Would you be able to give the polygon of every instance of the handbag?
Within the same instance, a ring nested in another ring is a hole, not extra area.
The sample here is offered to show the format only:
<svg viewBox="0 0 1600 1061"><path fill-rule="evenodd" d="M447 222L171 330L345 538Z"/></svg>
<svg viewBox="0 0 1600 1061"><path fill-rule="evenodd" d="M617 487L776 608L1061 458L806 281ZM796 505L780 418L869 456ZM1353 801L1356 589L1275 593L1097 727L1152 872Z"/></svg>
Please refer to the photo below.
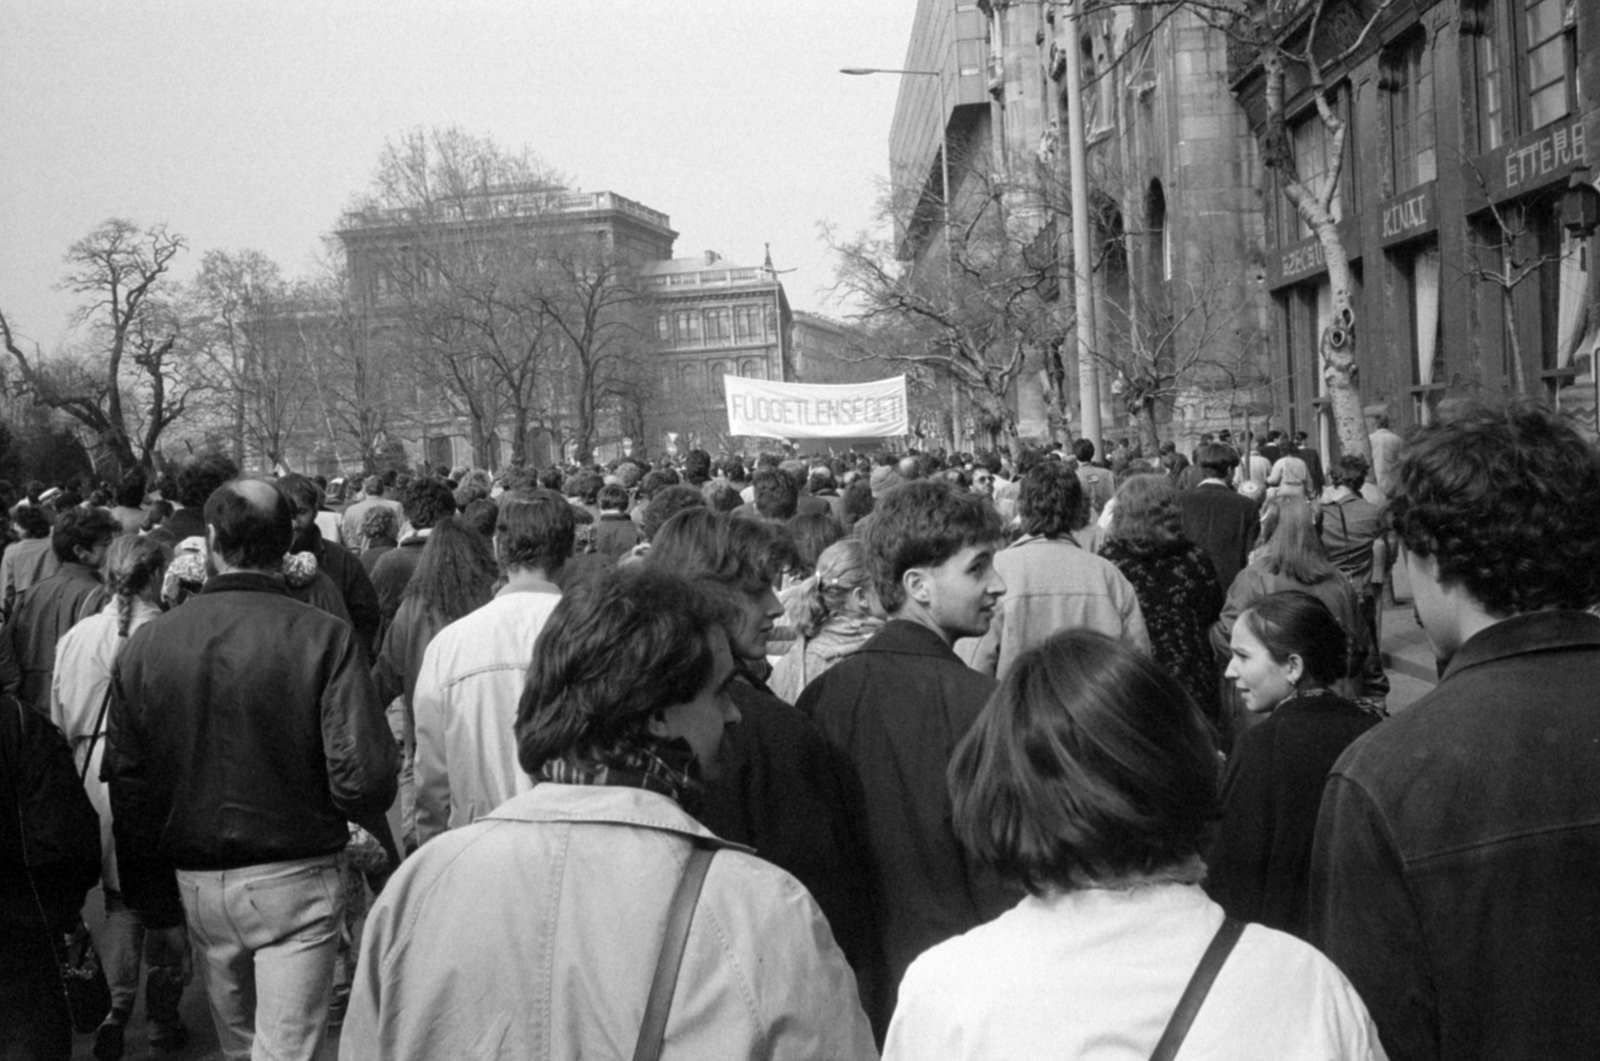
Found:
<svg viewBox="0 0 1600 1061"><path fill-rule="evenodd" d="M1173 1061L1208 993L1227 958L1243 932L1245 923L1226 916L1201 959L1151 1056L1151 1061Z"/></svg>
<svg viewBox="0 0 1600 1061"><path fill-rule="evenodd" d="M717 850L696 840L687 864L673 896L669 911L665 936L654 974L643 1019L633 1055L633 1061L657 1061L663 1044L665 1026L677 980L694 911L708 868Z"/></svg>

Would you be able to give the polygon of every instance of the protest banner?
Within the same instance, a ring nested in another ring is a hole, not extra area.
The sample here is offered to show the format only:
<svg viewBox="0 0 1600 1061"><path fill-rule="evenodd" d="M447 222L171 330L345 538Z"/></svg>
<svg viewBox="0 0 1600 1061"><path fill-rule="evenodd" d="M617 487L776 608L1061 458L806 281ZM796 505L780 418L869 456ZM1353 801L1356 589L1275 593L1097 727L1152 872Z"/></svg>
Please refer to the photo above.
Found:
<svg viewBox="0 0 1600 1061"><path fill-rule="evenodd" d="M725 375L724 382L730 435L793 439L828 438L877 438L899 436L909 432L905 377L843 385L785 383Z"/></svg>

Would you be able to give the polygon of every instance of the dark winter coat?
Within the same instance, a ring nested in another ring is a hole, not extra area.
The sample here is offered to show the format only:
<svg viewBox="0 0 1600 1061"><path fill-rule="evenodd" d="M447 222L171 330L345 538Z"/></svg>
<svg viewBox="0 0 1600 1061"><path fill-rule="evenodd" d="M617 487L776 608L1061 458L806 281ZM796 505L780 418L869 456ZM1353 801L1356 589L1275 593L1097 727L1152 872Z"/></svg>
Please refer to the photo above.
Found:
<svg viewBox="0 0 1600 1061"><path fill-rule="evenodd" d="M887 978L882 1007L873 1014L875 1027L892 1012L897 987L911 961L928 948L999 915L1019 898L969 862L952 832L946 769L956 744L970 728L995 687L994 680L964 665L936 633L911 621L891 620L870 642L807 685L797 706L816 720L829 741L849 758L863 800L874 887L881 905L879 923Z"/></svg>

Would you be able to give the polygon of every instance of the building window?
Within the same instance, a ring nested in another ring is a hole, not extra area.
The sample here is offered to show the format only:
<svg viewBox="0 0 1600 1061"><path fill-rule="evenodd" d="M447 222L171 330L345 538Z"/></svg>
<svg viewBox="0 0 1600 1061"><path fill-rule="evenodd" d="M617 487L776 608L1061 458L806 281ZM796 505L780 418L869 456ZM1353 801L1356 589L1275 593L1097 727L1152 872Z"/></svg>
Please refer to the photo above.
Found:
<svg viewBox="0 0 1600 1061"><path fill-rule="evenodd" d="M1293 124L1290 129L1296 172L1309 194L1314 195L1320 190L1322 181L1330 171L1330 135L1319 115L1314 109ZM1353 171L1347 154L1340 169L1338 193L1332 199L1331 212L1335 222L1343 222L1346 202L1352 194ZM1355 130L1350 119L1347 93L1341 90L1333 108L1346 122L1346 152L1355 139ZM1305 239L1315 234L1284 196L1282 208L1295 215L1297 239ZM1279 231L1287 231L1289 226L1285 225Z"/></svg>
<svg viewBox="0 0 1600 1061"><path fill-rule="evenodd" d="M670 317L667 313L658 313L656 324L656 337L659 342L667 344L672 343L673 335Z"/></svg>
<svg viewBox="0 0 1600 1061"><path fill-rule="evenodd" d="M731 311L726 308L716 308L705 311L705 339L708 344L727 345L733 341L733 328Z"/></svg>
<svg viewBox="0 0 1600 1061"><path fill-rule="evenodd" d="M1430 424L1435 418L1438 402L1444 393L1442 345L1442 321L1440 313L1440 257L1437 243L1430 242L1397 259L1395 263L1406 290L1413 403L1413 423Z"/></svg>
<svg viewBox="0 0 1600 1061"><path fill-rule="evenodd" d="M764 374L760 360L748 359L741 362L739 369L739 376L752 379L764 379Z"/></svg>
<svg viewBox="0 0 1600 1061"><path fill-rule="evenodd" d="M674 312L674 329L676 341L679 345L699 345L701 341L701 328L700 315L697 310L680 310Z"/></svg>
<svg viewBox="0 0 1600 1061"><path fill-rule="evenodd" d="M724 388L724 376L728 374L727 364L716 360L708 365L707 376L707 389L714 398L722 396Z"/></svg>
<svg viewBox="0 0 1600 1061"><path fill-rule="evenodd" d="M1526 83L1529 102L1530 130L1539 128L1568 114L1572 108L1575 79L1575 0L1527 0L1525 11L1526 29Z"/></svg>
<svg viewBox="0 0 1600 1061"><path fill-rule="evenodd" d="M1387 91L1393 185L1389 194L1396 194L1434 179L1437 174L1434 111L1434 87L1432 49L1425 35L1418 33L1385 55L1381 84Z"/></svg>
<svg viewBox="0 0 1600 1061"><path fill-rule="evenodd" d="M1498 0L1483 0L1471 13L1472 21L1463 25L1473 33L1472 49L1473 75L1472 82L1476 88L1476 120L1479 152L1484 153L1499 147L1506 139L1504 96L1504 66L1500 52L1500 17L1497 8Z"/></svg>
<svg viewBox="0 0 1600 1061"><path fill-rule="evenodd" d="M763 338L761 308L753 304L734 308L734 318L735 338L740 341L749 341Z"/></svg>
<svg viewBox="0 0 1600 1061"><path fill-rule="evenodd" d="M699 365L694 363L687 363L680 366L679 371L679 394L685 397L692 397L698 392L699 372Z"/></svg>

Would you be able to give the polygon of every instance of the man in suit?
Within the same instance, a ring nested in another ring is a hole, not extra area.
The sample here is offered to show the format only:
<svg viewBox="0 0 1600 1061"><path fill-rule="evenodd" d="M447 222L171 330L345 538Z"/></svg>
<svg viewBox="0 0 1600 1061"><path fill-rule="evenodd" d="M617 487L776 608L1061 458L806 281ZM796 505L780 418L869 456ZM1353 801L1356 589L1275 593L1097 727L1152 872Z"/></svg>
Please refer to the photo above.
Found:
<svg viewBox="0 0 1600 1061"><path fill-rule="evenodd" d="M1205 476L1195 488L1180 491L1177 496L1185 535L1211 556L1224 590L1246 563L1259 531L1258 505L1231 489L1228 482L1239 457L1231 447L1220 443L1205 443L1196 450L1196 463Z"/></svg>

